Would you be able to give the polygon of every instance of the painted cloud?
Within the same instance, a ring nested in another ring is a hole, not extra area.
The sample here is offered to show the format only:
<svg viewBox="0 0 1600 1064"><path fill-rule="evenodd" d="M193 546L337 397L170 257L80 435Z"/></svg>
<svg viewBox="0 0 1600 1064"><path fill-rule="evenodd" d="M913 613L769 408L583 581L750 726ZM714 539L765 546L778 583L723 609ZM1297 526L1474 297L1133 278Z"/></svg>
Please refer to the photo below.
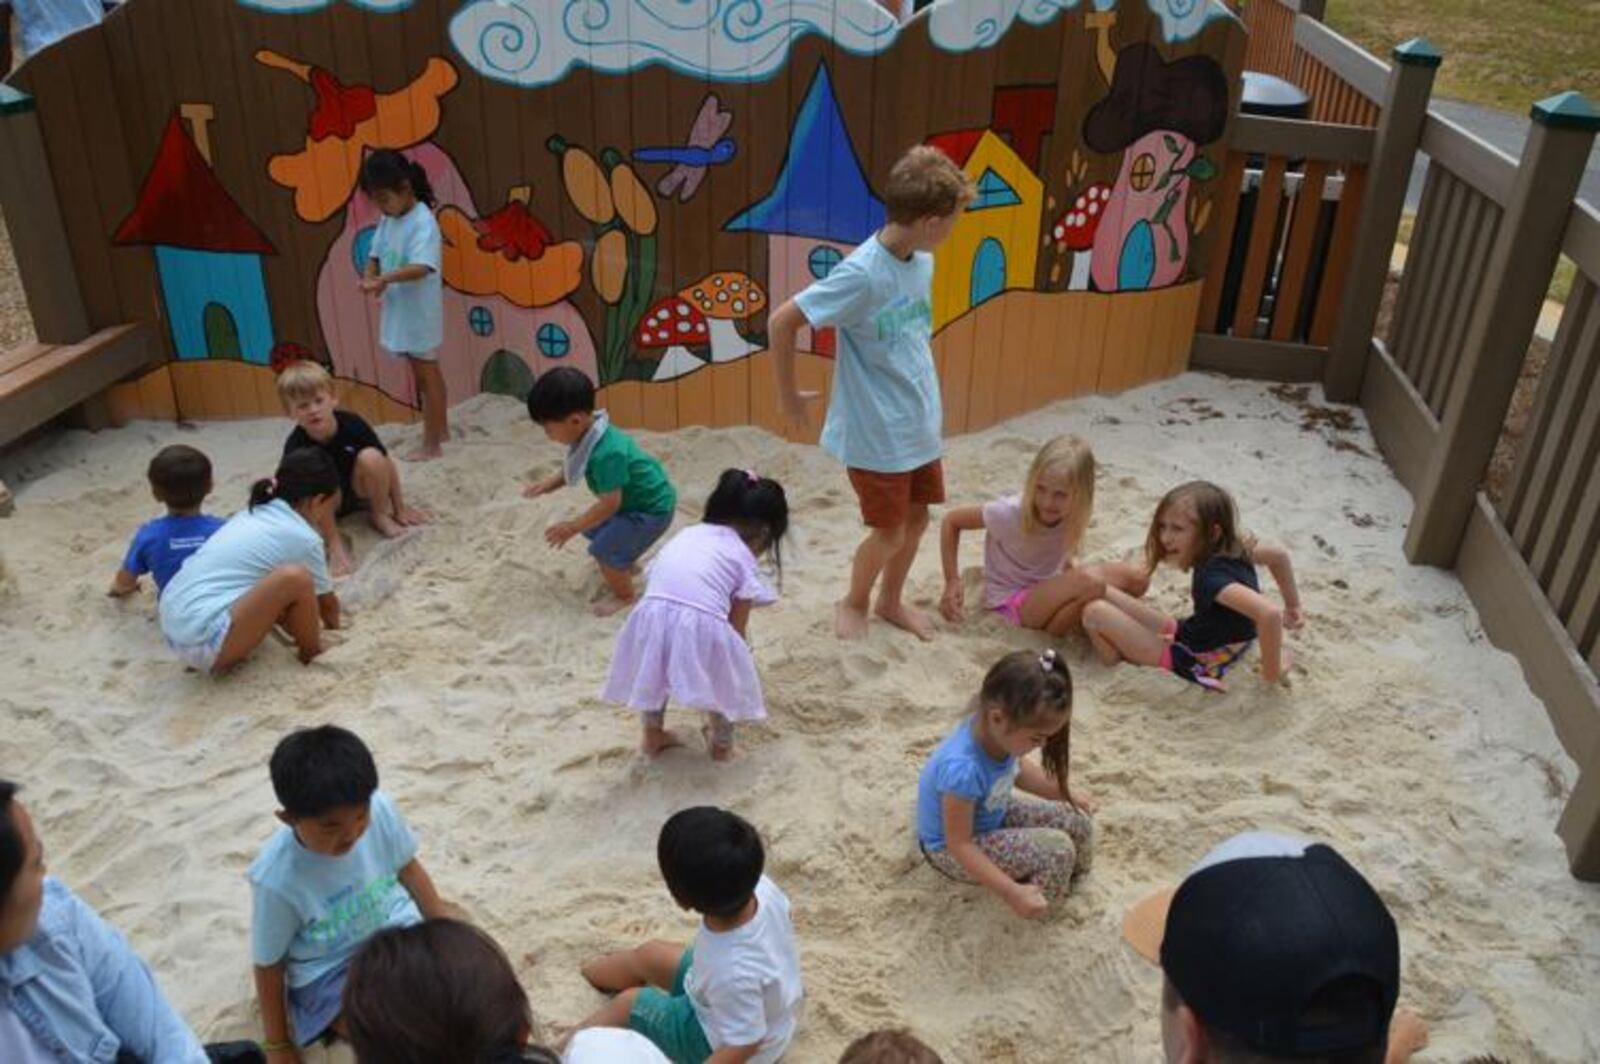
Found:
<svg viewBox="0 0 1600 1064"><path fill-rule="evenodd" d="M1078 7L1080 0L941 0L926 9L931 39L942 49L952 52L962 52L991 46L1009 31L1013 22L1019 18L1032 25L1045 25L1063 12ZM1092 0L1098 12L1116 7L1116 0Z"/></svg>
<svg viewBox="0 0 1600 1064"><path fill-rule="evenodd" d="M579 63L614 74L660 62L692 76L718 80L760 80L775 74L784 64L790 42L808 33L826 37L855 54L876 54L893 41L899 28L893 16L870 0L547 0L470 0L450 19L450 40L464 59L484 76L528 87L553 83Z"/></svg>
<svg viewBox="0 0 1600 1064"><path fill-rule="evenodd" d="M1233 17L1224 5L1217 0L1147 0L1148 6L1160 19L1166 41L1170 44L1191 39L1199 34L1206 24L1215 19Z"/></svg>

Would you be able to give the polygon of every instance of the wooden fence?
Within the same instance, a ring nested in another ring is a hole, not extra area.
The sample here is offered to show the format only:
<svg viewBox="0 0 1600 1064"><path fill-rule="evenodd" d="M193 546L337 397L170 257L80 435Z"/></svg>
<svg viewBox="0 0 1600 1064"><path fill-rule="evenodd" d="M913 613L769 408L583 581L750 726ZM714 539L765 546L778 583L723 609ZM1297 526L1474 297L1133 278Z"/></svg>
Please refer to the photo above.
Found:
<svg viewBox="0 0 1600 1064"><path fill-rule="evenodd" d="M1535 104L1531 134L1520 159L1513 159L1427 108L1439 55L1423 41L1407 42L1386 66L1316 22L1307 0L1251 0L1244 10L1252 35L1246 62L1297 81L1314 96L1313 123L1237 121L1227 173L1258 189L1251 239L1208 273L1193 365L1280 379L1322 380L1329 400L1362 403L1381 451L1416 500L1405 547L1411 561L1456 569L1495 644L1516 655L1580 774L1558 825L1574 875L1600 880L1600 470L1600 211L1575 196L1600 120L1600 112L1574 93ZM1321 285L1335 284L1336 320L1329 334L1315 312L1306 333L1303 292L1317 281L1302 247L1311 186L1342 158L1346 172L1365 175L1352 235L1327 255ZM1579 268L1505 486L1494 499L1482 489L1559 255ZM1419 151L1428 161L1427 174L1388 328L1374 335L1407 184ZM1296 192L1285 155L1307 160ZM1219 303L1238 294L1233 314L1214 315ZM1356 138L1350 127L1372 124L1369 141ZM1230 271L1244 280L1230 289Z"/></svg>
<svg viewBox="0 0 1600 1064"><path fill-rule="evenodd" d="M54 214L62 224L17 250L35 319L49 323L72 291L89 329L148 322L166 364L111 393L113 416L220 418L277 414L271 366L304 356L324 361L368 410L405 419L416 401L404 362L379 353L376 304L356 284L379 214L354 185L366 149L400 149L429 174L443 236L444 336L438 359L454 402L483 390L522 395L552 365L576 366L594 378L623 423L663 429L693 424L775 424L765 315L829 270L884 221L883 187L896 158L919 142L944 150L971 179L979 195L935 257L930 318L952 432L967 431L1067 395L1126 387L1183 369L1200 285L1217 239L1210 220L1246 42L1241 24L1215 4L1042 5L996 20L989 0L941 0L902 23L872 0L697 10L706 24L668 24L632 0L620 0L581 28L561 21L559 5L423 0L401 5L305 4L268 0L128 0L104 21L30 58L12 80L32 97L0 119L29 134L41 180L13 192L7 213ZM831 329L802 334L802 374L826 385L838 339ZM201 368L217 360L238 364L227 374Z"/></svg>

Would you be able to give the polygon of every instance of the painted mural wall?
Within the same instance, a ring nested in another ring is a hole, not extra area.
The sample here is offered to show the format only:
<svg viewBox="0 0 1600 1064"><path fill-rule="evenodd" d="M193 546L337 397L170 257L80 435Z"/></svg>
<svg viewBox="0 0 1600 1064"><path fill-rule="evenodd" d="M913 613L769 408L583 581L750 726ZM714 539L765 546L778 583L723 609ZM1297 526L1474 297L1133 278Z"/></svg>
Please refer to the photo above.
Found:
<svg viewBox="0 0 1600 1064"><path fill-rule="evenodd" d="M123 416L229 417L277 413L270 374L296 357L325 361L362 411L385 421L411 416L416 401L406 368L377 348L377 305L356 284L379 215L355 184L365 151L401 149L429 172L443 238L445 341L439 356L453 402L484 391L520 396L550 366L576 366L597 380L619 421L666 430L684 424L775 424L765 315L836 264L885 220L877 189L897 156L914 143L937 145L970 176L978 196L935 259L934 328L950 432L965 431L1071 393L1121 388L1183 368L1211 243L1208 225L1245 44L1241 25L1215 0L941 0L903 23L874 0L613 0L129 0L104 22L34 57L12 81L35 96L74 258L95 327L133 320L158 321L170 363L113 397ZM804 378L826 385L837 338L825 329L802 335Z"/></svg>

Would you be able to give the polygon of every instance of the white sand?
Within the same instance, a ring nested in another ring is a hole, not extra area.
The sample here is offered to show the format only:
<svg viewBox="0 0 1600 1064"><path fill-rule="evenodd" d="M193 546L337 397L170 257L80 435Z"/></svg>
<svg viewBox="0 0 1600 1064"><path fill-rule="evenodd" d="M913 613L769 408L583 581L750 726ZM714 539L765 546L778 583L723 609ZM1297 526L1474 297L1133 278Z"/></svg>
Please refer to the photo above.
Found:
<svg viewBox="0 0 1600 1064"><path fill-rule="evenodd" d="M1269 691L1245 674L1220 698L1151 671L1101 668L1078 639L1066 646L1081 690L1073 738L1078 777L1102 802L1097 862L1083 889L1043 926L1020 922L982 890L951 885L918 861L909 822L918 767L999 653L1038 641L978 615L928 646L886 629L851 647L832 639L829 614L858 534L849 486L828 457L753 430L689 431L643 441L668 463L692 515L723 466L752 464L787 484L797 523L781 603L751 623L773 718L741 732L738 763L716 768L698 751L642 765L631 714L595 703L618 623L585 612L599 581L576 544L556 554L540 538L546 523L585 505L577 492L530 504L517 495L517 477L557 459L514 402L483 396L461 407L446 461L405 471L413 496L444 514L439 525L408 542L378 547L357 527L361 569L343 588L356 622L350 641L307 669L273 642L224 682L187 675L162 648L149 594L119 605L102 594L136 523L155 514L141 471L157 446L177 439L205 448L219 469L214 510L230 511L275 455L287 423L144 424L95 436L66 432L0 460L0 477L19 491L17 515L0 525L6 569L0 774L23 781L55 870L127 932L200 1032L218 1038L254 1031L245 868L274 825L266 757L292 726L336 720L366 737L438 883L507 946L545 1020L571 1023L599 1002L576 973L587 955L651 935L688 939L694 923L671 903L654 869L654 837L665 815L688 803L730 804L765 832L772 874L794 900L810 1002L791 1060L830 1062L851 1037L882 1024L909 1022L954 1062L1154 1059L1160 977L1121 943L1121 917L1147 889L1175 880L1214 840L1239 829L1275 826L1329 839L1376 882L1401 923L1406 1000L1434 1022L1433 1061L1493 1050L1513 1060L1600 1058L1600 888L1571 880L1553 826L1574 772L1512 659L1489 646L1467 597L1452 575L1405 565L1400 548L1409 499L1377 458L1367 432L1301 427L1301 409L1256 385L1192 375L1123 395L1065 403L949 445L951 499L971 503L1017 485L1038 442L1058 431L1085 433L1102 461L1090 557L1136 549L1158 495L1183 478L1210 476L1235 490L1247 525L1293 549L1309 615L1292 692ZM936 541L930 534L913 575L914 597L931 606L939 589ZM1182 609L1187 578L1164 570L1152 594L1166 609ZM981 544L971 536L963 560L975 567Z"/></svg>

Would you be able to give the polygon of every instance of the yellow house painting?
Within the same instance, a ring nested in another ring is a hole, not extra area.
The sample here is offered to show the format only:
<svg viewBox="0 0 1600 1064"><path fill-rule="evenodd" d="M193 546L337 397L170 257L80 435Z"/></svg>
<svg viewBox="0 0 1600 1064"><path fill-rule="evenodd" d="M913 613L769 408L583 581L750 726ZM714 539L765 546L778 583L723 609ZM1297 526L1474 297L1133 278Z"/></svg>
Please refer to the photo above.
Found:
<svg viewBox="0 0 1600 1064"><path fill-rule="evenodd" d="M970 309L1008 289L1034 289L1043 207L1043 182L1004 140L989 128L938 134L927 141L948 155L971 180L978 194L936 254L933 284L933 328L935 332Z"/></svg>

